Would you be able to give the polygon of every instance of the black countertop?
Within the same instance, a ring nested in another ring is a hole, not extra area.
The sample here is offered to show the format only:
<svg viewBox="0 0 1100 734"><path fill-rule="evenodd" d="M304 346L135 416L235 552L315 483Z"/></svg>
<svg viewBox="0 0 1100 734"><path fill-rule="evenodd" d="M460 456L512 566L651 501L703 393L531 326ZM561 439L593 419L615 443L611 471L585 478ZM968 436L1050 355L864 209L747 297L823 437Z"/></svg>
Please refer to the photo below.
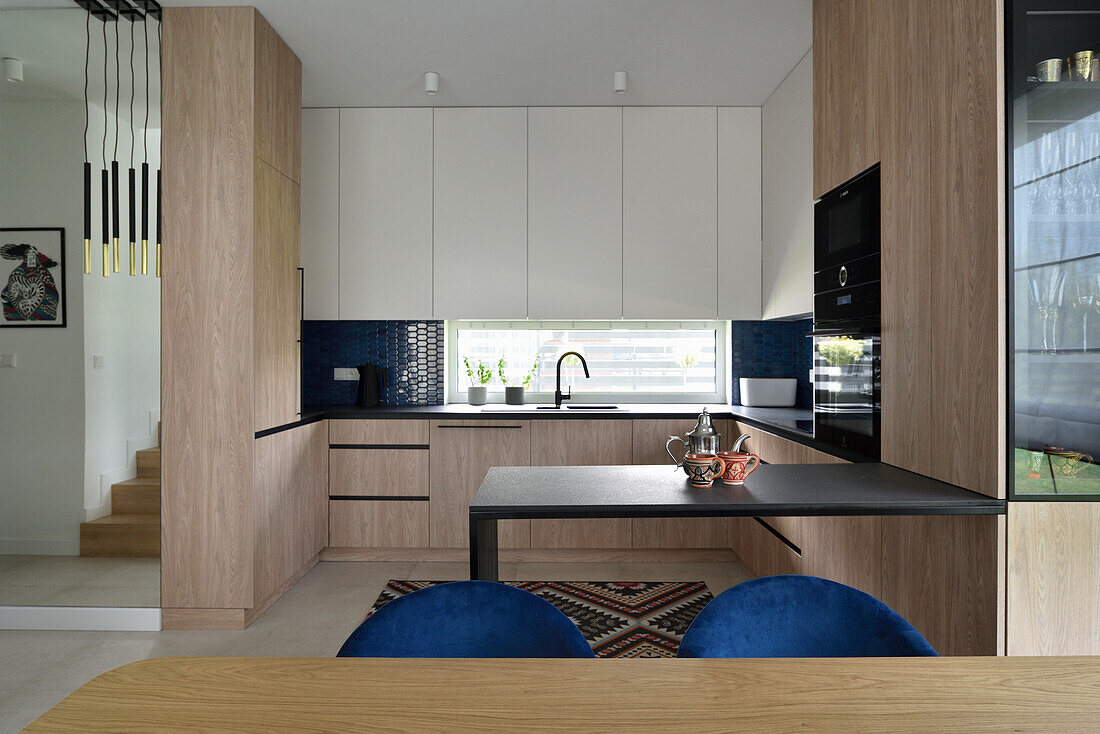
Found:
<svg viewBox="0 0 1100 734"><path fill-rule="evenodd" d="M1005 502L881 463L814 465L764 465L750 475L742 486L727 486L717 482L710 488L692 488L684 473L667 466L541 467L491 467L470 506L471 518L552 518L740 516L883 515L1004 514Z"/></svg>
<svg viewBox="0 0 1100 734"><path fill-rule="evenodd" d="M466 404L450 404L431 406L380 406L371 408L343 405L316 405L303 407L303 421L323 419L443 419L447 418L488 420L501 419L644 419L693 419L705 408L717 419L732 418L826 453L855 462L868 461L860 456L818 442L814 439L812 410L799 408L756 408L737 405L692 403L666 403L654 404L626 403L613 410L580 409L564 407L560 409L540 409L534 404L511 406L500 404L473 406ZM729 436L731 442L737 436Z"/></svg>

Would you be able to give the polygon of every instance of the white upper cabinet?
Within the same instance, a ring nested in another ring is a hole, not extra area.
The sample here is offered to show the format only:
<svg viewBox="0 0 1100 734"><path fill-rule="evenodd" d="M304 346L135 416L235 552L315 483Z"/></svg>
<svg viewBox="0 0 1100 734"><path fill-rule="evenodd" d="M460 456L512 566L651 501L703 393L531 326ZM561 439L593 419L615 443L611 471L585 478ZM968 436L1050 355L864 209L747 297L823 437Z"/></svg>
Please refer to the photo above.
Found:
<svg viewBox="0 0 1100 734"><path fill-rule="evenodd" d="M303 300L304 318L308 320L334 320L339 318L339 200L340 196L339 165L340 146L339 133L340 109L302 109L301 222L300 263L304 273Z"/></svg>
<svg viewBox="0 0 1100 734"><path fill-rule="evenodd" d="M528 163L529 208L528 221L528 312L532 319L613 319L622 317L622 108L570 107L566 108L529 108Z"/></svg>
<svg viewBox="0 0 1100 734"><path fill-rule="evenodd" d="M759 107L729 107L718 109L718 315L720 319L741 320L758 320L761 316L761 116Z"/></svg>
<svg viewBox="0 0 1100 734"><path fill-rule="evenodd" d="M661 107L657 108L623 108L623 316L629 319L691 319L716 318L718 311L717 108Z"/></svg>
<svg viewBox="0 0 1100 734"><path fill-rule="evenodd" d="M431 277L433 250L432 217L433 178L432 137L433 117L431 108L342 109L340 112L340 207L339 310L341 319L407 319L432 318L433 312Z"/></svg>
<svg viewBox="0 0 1100 734"><path fill-rule="evenodd" d="M763 183L763 235L762 296L763 318L770 319L810 314L813 309L813 87L812 54L808 53L762 107Z"/></svg>
<svg viewBox="0 0 1100 734"><path fill-rule="evenodd" d="M515 319L527 317L527 108L436 108L435 113L434 148L434 317L442 319Z"/></svg>

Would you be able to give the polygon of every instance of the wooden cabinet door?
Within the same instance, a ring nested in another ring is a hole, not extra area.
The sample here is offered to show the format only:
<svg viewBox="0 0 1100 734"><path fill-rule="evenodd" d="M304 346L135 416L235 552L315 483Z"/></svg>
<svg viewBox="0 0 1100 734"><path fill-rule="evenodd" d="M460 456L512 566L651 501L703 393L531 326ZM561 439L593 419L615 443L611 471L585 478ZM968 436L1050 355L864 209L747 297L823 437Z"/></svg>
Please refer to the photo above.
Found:
<svg viewBox="0 0 1100 734"><path fill-rule="evenodd" d="M531 464L538 466L588 466L627 465L631 463L631 421L618 419L598 420L549 419L532 421ZM533 520L531 528L531 545L535 548L631 548L631 519L599 518L582 520Z"/></svg>
<svg viewBox="0 0 1100 734"><path fill-rule="evenodd" d="M527 317L527 110L523 108L438 108L434 112L434 317L448 319L521 319ZM417 275L425 282L430 273L418 268Z"/></svg>
<svg viewBox="0 0 1100 734"><path fill-rule="evenodd" d="M297 418L301 381L299 376L300 358L298 343L300 315L298 266L299 262L300 191L298 185L257 157L254 166L255 203L254 218L253 325L255 432L294 422Z"/></svg>
<svg viewBox="0 0 1100 734"><path fill-rule="evenodd" d="M761 110L757 107L719 107L718 112L718 265L719 271L718 318L735 320L759 320L761 312L761 257L762 253L761 220Z"/></svg>
<svg viewBox="0 0 1100 734"><path fill-rule="evenodd" d="M430 545L434 548L461 548L469 546L469 503L479 488L489 468L496 466L528 466L531 458L531 421L494 420L490 421L464 420L431 421L430 432ZM501 547L519 548L530 547L530 520L505 520L498 523L499 543Z"/></svg>
<svg viewBox="0 0 1100 734"><path fill-rule="evenodd" d="M254 515L254 593L251 605L261 603L284 583L302 570L328 543L328 508L327 503L328 471L327 450L328 438L327 421L320 421L256 439L254 443L253 511Z"/></svg>
<svg viewBox="0 0 1100 734"><path fill-rule="evenodd" d="M432 139L432 109L359 108L340 110L340 222L339 299L341 319L406 319L431 318L433 308L431 287L433 182Z"/></svg>
<svg viewBox="0 0 1100 734"><path fill-rule="evenodd" d="M530 108L528 150L529 167L528 268L528 306L531 319L609 319L622 317L622 109L610 107L557 107L553 108Z"/></svg>
<svg viewBox="0 0 1100 734"><path fill-rule="evenodd" d="M340 109L302 109L301 252L300 261L303 272L303 310L305 320L335 320L339 318L339 295L340 259L339 247L340 203Z"/></svg>
<svg viewBox="0 0 1100 734"><path fill-rule="evenodd" d="M636 519L632 521L633 548L729 548L729 520L722 518L673 518L669 519ZM665 445L670 435L683 436L695 426L695 419L646 419L632 421L633 464L640 465L662 464L668 466L670 474L675 469L665 449ZM725 431L724 426L719 421L718 430ZM727 436L723 436L723 445L727 445ZM688 478L684 475L685 484Z"/></svg>
<svg viewBox="0 0 1100 734"><path fill-rule="evenodd" d="M716 318L718 310L717 108L713 107L627 107L623 111L623 310L625 318L652 319Z"/></svg>

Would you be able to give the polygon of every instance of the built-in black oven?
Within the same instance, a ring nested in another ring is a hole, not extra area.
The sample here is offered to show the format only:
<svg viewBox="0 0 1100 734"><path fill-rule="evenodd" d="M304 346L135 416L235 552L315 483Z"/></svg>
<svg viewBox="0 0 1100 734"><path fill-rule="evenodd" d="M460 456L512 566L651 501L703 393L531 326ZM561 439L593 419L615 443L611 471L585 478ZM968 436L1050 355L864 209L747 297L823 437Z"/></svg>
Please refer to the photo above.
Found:
<svg viewBox="0 0 1100 734"><path fill-rule="evenodd" d="M815 207L815 278L813 352L814 420L815 439L877 461L880 457L881 391L881 275L879 217L879 170L877 165L822 197Z"/></svg>

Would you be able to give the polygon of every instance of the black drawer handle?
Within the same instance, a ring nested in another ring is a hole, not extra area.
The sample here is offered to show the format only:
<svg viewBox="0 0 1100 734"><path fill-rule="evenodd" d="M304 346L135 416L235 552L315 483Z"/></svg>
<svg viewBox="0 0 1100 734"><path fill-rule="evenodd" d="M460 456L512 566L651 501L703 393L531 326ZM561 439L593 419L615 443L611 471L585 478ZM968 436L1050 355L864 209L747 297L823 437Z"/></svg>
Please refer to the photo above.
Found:
<svg viewBox="0 0 1100 734"><path fill-rule="evenodd" d="M525 426L520 425L487 425L467 426L445 425L440 425L436 428L443 429L520 429Z"/></svg>

